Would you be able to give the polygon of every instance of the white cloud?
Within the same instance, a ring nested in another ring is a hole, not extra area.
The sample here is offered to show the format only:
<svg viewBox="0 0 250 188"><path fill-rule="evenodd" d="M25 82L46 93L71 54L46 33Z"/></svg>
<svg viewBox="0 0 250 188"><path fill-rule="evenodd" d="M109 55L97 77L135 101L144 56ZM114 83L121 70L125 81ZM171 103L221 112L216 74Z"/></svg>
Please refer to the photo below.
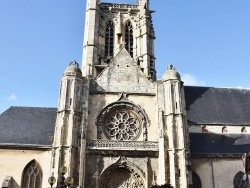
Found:
<svg viewBox="0 0 250 188"><path fill-rule="evenodd" d="M12 94L5 99L8 101L18 100L17 99L17 98L16 94Z"/></svg>
<svg viewBox="0 0 250 188"><path fill-rule="evenodd" d="M204 82L200 80L195 76L191 74L187 73L185 74L183 74L182 77L181 76L183 83L184 81L184 85L199 86L204 86L205 84Z"/></svg>

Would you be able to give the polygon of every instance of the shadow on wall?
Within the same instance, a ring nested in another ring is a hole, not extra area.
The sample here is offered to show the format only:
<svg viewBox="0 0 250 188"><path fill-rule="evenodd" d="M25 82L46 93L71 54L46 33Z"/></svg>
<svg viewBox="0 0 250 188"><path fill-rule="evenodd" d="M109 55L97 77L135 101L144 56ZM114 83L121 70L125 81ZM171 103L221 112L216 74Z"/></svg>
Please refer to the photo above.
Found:
<svg viewBox="0 0 250 188"><path fill-rule="evenodd" d="M226 133L221 134L209 133L211 132L207 133L190 133L190 148L191 154L242 154L246 152L246 151L250 151L250 144L249 142L250 138L250 134L224 134Z"/></svg>
<svg viewBox="0 0 250 188"><path fill-rule="evenodd" d="M249 101L250 95L250 91L242 89L218 88L208 87L188 86L184 87L186 105L188 124L191 125L206 125L210 124L213 125L217 124L238 125L249 125L250 121L250 105Z"/></svg>
<svg viewBox="0 0 250 188"><path fill-rule="evenodd" d="M9 188L16 187L20 187L16 181L15 181L13 177L9 176L6 176L2 184L2 188Z"/></svg>

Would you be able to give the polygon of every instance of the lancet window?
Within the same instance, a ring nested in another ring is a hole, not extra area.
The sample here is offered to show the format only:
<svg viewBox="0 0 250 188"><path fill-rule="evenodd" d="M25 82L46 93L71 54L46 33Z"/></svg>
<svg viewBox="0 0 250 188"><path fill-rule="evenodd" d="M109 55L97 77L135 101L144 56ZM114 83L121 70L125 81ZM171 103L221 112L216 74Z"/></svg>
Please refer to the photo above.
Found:
<svg viewBox="0 0 250 188"><path fill-rule="evenodd" d="M112 21L108 21L106 24L105 33L105 56L107 60L108 63L113 57L114 51L114 23Z"/></svg>
<svg viewBox="0 0 250 188"><path fill-rule="evenodd" d="M193 188L202 188L202 186L200 178L201 177L197 176L199 175L194 172L192 172L192 179L193 183L192 181L193 185Z"/></svg>
<svg viewBox="0 0 250 188"><path fill-rule="evenodd" d="M27 188L42 188L42 171L38 163L34 160L33 160L26 166L23 172L22 183L22 187Z"/></svg>
<svg viewBox="0 0 250 188"><path fill-rule="evenodd" d="M235 175L233 182L234 186L234 188L245 188L246 186L246 181L244 177L244 173L240 171Z"/></svg>
<svg viewBox="0 0 250 188"><path fill-rule="evenodd" d="M131 22L129 21L128 21L125 26L125 47L130 54L132 58L133 56L133 27Z"/></svg>

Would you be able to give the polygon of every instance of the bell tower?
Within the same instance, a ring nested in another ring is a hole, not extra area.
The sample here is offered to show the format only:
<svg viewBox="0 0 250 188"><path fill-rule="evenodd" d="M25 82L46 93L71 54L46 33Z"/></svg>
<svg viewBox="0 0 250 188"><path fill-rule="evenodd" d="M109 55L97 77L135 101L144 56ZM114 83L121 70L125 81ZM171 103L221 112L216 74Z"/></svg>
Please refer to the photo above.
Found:
<svg viewBox="0 0 250 188"><path fill-rule="evenodd" d="M149 0L138 0L135 4L112 3L106 3L99 0L87 0L86 13L82 70L75 61L71 63L64 73L62 78L52 155L52 172L56 177L60 176L60 167L65 166L69 169L67 175L73 177L75 181L74 186L83 187L129 187L148 188L154 185L166 185L170 184L176 188L187 188L190 177L189 166L188 128L186 118L184 88L180 76L171 65L168 69L160 82L156 80L154 45L155 36L152 21L152 12L149 8Z"/></svg>
<svg viewBox="0 0 250 188"><path fill-rule="evenodd" d="M124 46L132 58L137 62L137 66L141 69L148 79L156 80L155 60L154 51L154 41L155 37L151 13L154 12L149 10L149 0L139 0L134 4L121 4L100 2L100 0L87 0L85 27L85 31L83 49L83 76L87 76L93 78L97 77L119 52Z"/></svg>

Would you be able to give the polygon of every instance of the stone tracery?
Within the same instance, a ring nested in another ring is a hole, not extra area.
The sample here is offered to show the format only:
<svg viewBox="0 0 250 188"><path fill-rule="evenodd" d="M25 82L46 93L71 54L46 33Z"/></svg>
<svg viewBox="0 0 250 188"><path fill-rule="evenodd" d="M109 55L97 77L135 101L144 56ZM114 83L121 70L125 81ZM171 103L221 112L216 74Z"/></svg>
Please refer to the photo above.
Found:
<svg viewBox="0 0 250 188"><path fill-rule="evenodd" d="M107 123L104 127L104 131L108 138L112 140L132 140L139 136L139 135L141 128L140 123L137 117L132 115L130 112L126 111L117 111L110 119L109 118Z"/></svg>
<svg viewBox="0 0 250 188"><path fill-rule="evenodd" d="M129 101L128 100L125 94L121 94L117 102L112 103L108 105L101 111L97 117L96 121L97 127L97 139L101 139L102 131L109 140L128 141L132 141L138 139L143 131L143 141L147 141L147 132L148 120L145 111L140 107Z"/></svg>
<svg viewBox="0 0 250 188"><path fill-rule="evenodd" d="M134 164L129 161L124 157L119 157L119 159L115 163L111 165L102 172L100 180L100 183L103 188L111 188L115 187L120 188L144 188L144 178L145 178L141 170Z"/></svg>

